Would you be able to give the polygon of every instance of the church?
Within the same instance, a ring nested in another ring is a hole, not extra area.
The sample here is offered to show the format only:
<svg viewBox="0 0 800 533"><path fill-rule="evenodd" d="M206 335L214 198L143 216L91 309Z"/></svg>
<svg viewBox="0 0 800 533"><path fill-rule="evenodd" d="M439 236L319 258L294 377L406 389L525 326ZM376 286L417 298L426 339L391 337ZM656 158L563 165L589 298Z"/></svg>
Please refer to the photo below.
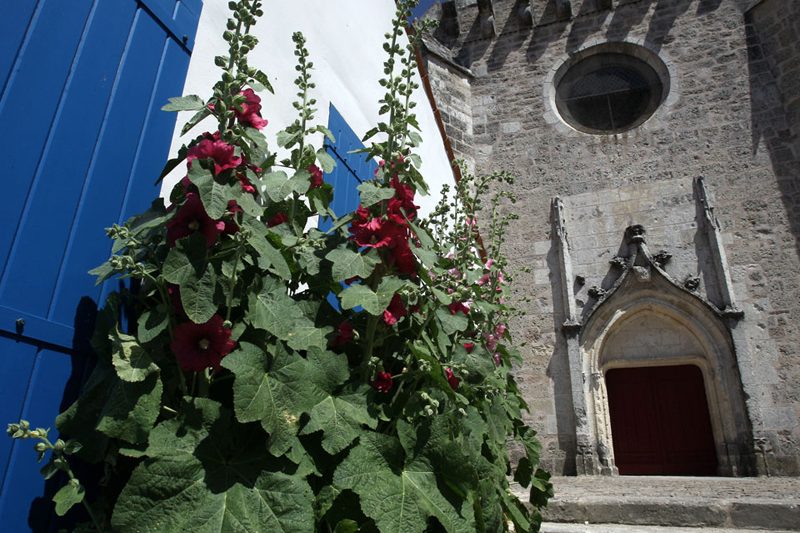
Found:
<svg viewBox="0 0 800 533"><path fill-rule="evenodd" d="M518 222L507 230L507 251L514 264L517 302L524 312L512 328L525 356L517 375L531 408L531 421L544 442L543 462L556 475L800 476L800 132L800 2L790 0L454 0L433 6L426 15L439 23L424 47L426 81L447 134L448 149L479 174L504 168L516 176Z"/></svg>

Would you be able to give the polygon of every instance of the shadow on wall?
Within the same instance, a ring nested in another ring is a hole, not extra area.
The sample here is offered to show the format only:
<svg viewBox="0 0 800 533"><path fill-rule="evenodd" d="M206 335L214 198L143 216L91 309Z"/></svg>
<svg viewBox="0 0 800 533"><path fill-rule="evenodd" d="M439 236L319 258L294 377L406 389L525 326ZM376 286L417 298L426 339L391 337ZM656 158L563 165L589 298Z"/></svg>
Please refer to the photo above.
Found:
<svg viewBox="0 0 800 533"><path fill-rule="evenodd" d="M760 4L745 14L751 106L752 155L756 154L762 147L767 149L788 218L791 231L795 238L796 250L800 253L800 56L800 47L794 30L795 40L785 38L787 34L792 35L791 25L800 17L800 5L796 2L768 1ZM795 109L793 117L792 105Z"/></svg>
<svg viewBox="0 0 800 533"><path fill-rule="evenodd" d="M90 297L82 297L78 304L74 319L74 331L72 347L68 354L71 364L71 372L65 384L58 412L64 412L77 398L82 387L92 370L96 359L91 344L98 312L97 304ZM65 530L71 531L77 524L90 520L82 506L76 506L64 517L55 516L52 499L56 492L67 483L68 479L65 474L60 473L47 481L44 486L44 493L33 500L28 511L28 525L33 533L47 533ZM96 499L98 483L102 474L102 465L89 465L73 458L70 461L77 476L87 489L87 497L91 500ZM31 471L30 476L37 476L39 472ZM59 435L61 439L67 440L68 435Z"/></svg>
<svg viewBox="0 0 800 533"><path fill-rule="evenodd" d="M587 40L597 35L606 25L604 38L608 41L624 41L633 29L641 25L652 11L645 39L656 52L665 44L670 42L670 33L677 19L696 5L696 16L711 14L720 7L722 0L650 0L640 0L618 5L612 10L597 10L595 2L588 0L572 3L578 10L569 21L557 20L555 2L551 0L546 3L531 27L525 22L521 12L528 3L523 0L516 0L509 8L501 11L497 5L495 12L498 35L494 38L486 38L482 35L480 15L475 18L456 55L456 62L468 68L484 58L491 46L491 53L485 60L488 71L497 71L503 68L509 55L529 40L525 58L530 63L535 63L546 53L550 46L561 40L565 31L569 31L563 52L572 53L581 48ZM451 36L437 35L442 43L448 46L454 46L457 40Z"/></svg>
<svg viewBox="0 0 800 533"><path fill-rule="evenodd" d="M551 300L553 304L553 329L555 333L555 342L546 373L552 382L554 397L557 437L559 450L565 459L559 475L577 475L576 458L576 424L571 390L569 357L565 337L562 331L562 325L567 319L567 312L563 304L561 282L558 275L551 275ZM551 274L559 272L557 244L551 239L551 246L546 257L548 269ZM555 475L557 465L553 465L553 472Z"/></svg>

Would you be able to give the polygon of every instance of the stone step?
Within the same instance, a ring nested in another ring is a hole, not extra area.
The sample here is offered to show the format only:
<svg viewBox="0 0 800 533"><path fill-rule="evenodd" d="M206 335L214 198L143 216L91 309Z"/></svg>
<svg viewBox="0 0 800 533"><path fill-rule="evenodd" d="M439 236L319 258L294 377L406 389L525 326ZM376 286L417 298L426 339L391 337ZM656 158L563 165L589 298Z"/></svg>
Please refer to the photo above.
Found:
<svg viewBox="0 0 800 533"><path fill-rule="evenodd" d="M689 527L674 527L610 524L571 524L544 522L539 533L789 533L785 530L741 529L706 527L699 528Z"/></svg>
<svg viewBox="0 0 800 533"><path fill-rule="evenodd" d="M707 478L666 476L650 477L628 476L553 477L555 495L543 513L545 522L564 524L571 531L578 531L587 524L617 524L629 527L654 526L666 527L668 531L679 531L675 528L714 528L743 530L752 529L764 531L800 531L800 478Z"/></svg>

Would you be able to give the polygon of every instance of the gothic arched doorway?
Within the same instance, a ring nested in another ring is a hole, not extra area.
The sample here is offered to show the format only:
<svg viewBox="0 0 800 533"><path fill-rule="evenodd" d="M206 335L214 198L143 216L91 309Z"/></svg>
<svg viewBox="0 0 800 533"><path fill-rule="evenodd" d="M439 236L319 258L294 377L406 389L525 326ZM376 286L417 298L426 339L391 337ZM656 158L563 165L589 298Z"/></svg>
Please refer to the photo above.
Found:
<svg viewBox="0 0 800 533"><path fill-rule="evenodd" d="M702 370L696 365L674 365L670 366L648 366L610 369L605 374L615 463L621 475L687 475L712 476L717 474L717 459Z"/></svg>

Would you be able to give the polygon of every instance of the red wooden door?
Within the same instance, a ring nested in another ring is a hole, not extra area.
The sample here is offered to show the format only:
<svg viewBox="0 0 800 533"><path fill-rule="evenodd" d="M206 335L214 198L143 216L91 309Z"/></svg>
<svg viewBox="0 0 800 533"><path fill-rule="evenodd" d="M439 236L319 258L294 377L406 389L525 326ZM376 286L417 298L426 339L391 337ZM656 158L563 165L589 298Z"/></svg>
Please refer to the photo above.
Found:
<svg viewBox="0 0 800 533"><path fill-rule="evenodd" d="M615 460L621 475L715 475L717 468L716 455L702 373L698 367L691 365L676 366L609 369L606 376Z"/></svg>

